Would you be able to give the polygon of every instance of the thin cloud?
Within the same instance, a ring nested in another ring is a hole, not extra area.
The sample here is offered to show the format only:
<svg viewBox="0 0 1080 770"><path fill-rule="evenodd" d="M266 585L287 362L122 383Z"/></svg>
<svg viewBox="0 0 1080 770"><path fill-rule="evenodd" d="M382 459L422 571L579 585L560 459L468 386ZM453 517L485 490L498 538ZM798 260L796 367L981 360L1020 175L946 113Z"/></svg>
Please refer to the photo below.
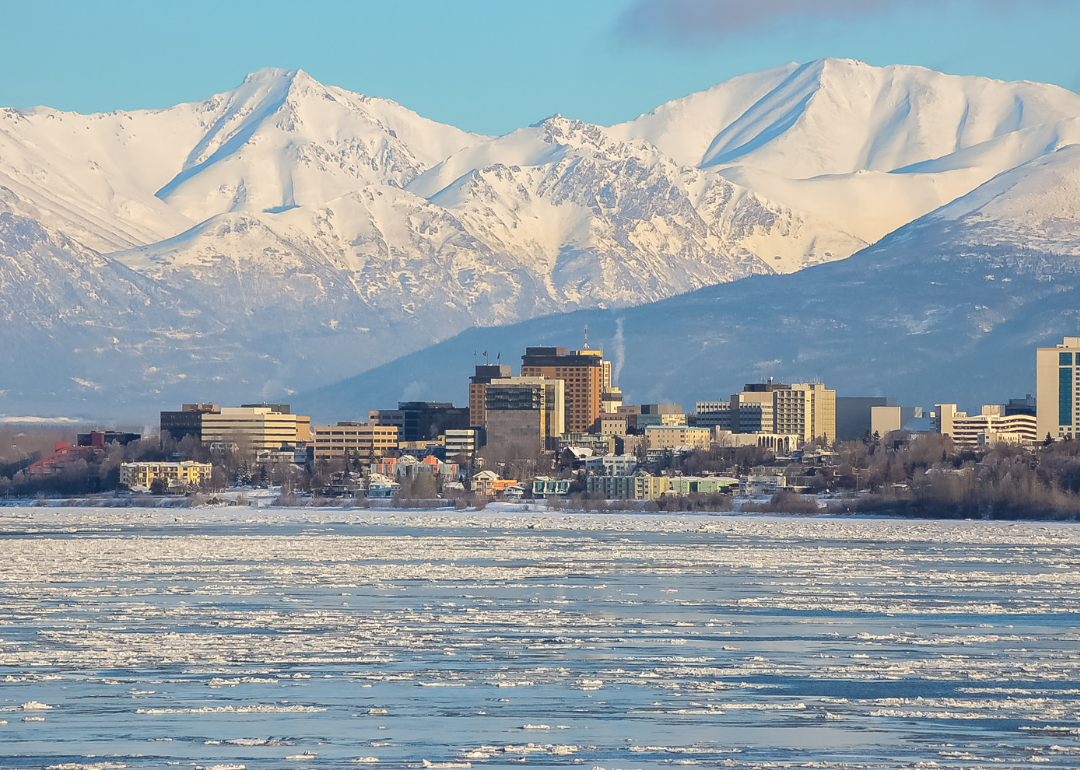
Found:
<svg viewBox="0 0 1080 770"><path fill-rule="evenodd" d="M638 0L623 13L618 22L618 30L624 35L640 38L705 38L720 39L736 33L760 31L783 22L833 20L881 15L900 8L941 7L943 0ZM1020 5L1048 5L1058 0L971 0L978 8L994 10Z"/></svg>

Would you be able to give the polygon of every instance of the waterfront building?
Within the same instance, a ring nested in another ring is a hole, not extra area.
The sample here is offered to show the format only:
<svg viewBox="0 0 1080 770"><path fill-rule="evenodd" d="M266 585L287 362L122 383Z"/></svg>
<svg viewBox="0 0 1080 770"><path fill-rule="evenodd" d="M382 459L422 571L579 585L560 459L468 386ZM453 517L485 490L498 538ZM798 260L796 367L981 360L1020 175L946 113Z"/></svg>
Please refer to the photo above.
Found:
<svg viewBox="0 0 1080 770"><path fill-rule="evenodd" d="M185 491L189 488L198 486L210 478L212 471L212 464L190 461L183 462L144 462L122 463L120 467L120 484L134 491L148 491L156 480L161 480L168 491Z"/></svg>

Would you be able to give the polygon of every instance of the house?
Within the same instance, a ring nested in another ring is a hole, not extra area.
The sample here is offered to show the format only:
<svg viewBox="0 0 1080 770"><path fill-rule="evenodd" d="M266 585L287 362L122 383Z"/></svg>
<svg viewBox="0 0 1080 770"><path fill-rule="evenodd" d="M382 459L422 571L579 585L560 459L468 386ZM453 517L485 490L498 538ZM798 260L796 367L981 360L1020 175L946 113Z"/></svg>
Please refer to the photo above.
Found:
<svg viewBox="0 0 1080 770"><path fill-rule="evenodd" d="M389 499L397 495L400 491L401 485L393 481L392 479L380 474L372 474L369 476L367 496L373 499Z"/></svg>

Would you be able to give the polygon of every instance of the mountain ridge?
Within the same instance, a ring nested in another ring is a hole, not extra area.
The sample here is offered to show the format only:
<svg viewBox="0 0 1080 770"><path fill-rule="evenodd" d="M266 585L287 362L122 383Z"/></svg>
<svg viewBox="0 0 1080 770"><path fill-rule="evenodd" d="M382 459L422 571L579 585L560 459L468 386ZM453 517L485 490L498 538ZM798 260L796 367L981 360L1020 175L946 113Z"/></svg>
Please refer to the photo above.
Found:
<svg viewBox="0 0 1080 770"><path fill-rule="evenodd" d="M760 275L786 275L781 303L798 304L801 271L863 253L912 261L910 243L923 242L943 258L990 248L1049 255L1048 270L1066 274L1080 238L1072 195L1080 130L1080 96L1054 86L953 76L904 65L879 68L848 60L821 60L751 73L669 102L624 124L597 126L556 115L496 138L435 123L393 102L321 84L301 70L259 70L232 91L166 109L81 115L42 108L0 111L0 213L7 215L0 251L8 259L0 304L12 341L0 344L0 361L25 369L34 343L53 352L47 366L0 381L0 413L72 402L97 410L106 402L147 405L165 400L243 400L285 397L370 369L477 327L500 326L579 310L632 308L733 282Z"/></svg>

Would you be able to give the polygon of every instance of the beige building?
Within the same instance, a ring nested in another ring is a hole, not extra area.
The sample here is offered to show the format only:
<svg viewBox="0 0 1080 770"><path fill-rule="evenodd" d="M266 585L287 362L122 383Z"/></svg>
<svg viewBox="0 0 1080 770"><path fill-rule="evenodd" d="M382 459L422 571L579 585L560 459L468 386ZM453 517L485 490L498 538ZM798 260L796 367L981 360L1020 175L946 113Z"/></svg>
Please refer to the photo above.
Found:
<svg viewBox="0 0 1080 770"><path fill-rule="evenodd" d="M835 426L836 398L835 391L827 389L820 383L800 383L791 385L789 389L778 389L774 391L774 433L799 435L805 443L823 437L830 443L835 442L836 433Z"/></svg>
<svg viewBox="0 0 1080 770"><path fill-rule="evenodd" d="M662 495L670 489L671 485L671 481L669 477L663 476L634 476L634 499L641 500L655 500L660 499Z"/></svg>
<svg viewBox="0 0 1080 770"><path fill-rule="evenodd" d="M155 479L161 479L169 489L175 490L179 488L185 490L190 487L197 487L205 480L209 480L212 472L212 464L186 461L184 462L151 462L121 463L120 468L120 484L134 490L147 491Z"/></svg>
<svg viewBox="0 0 1080 770"><path fill-rule="evenodd" d="M373 425L362 422L344 421L332 426L317 426L314 431L315 437L315 460L354 459L369 463L385 456L390 452L398 448L398 429L394 426Z"/></svg>
<svg viewBox="0 0 1080 770"><path fill-rule="evenodd" d="M1080 348L1080 337L1065 337L1062 343L1052 348L1038 348L1036 354L1037 391L1036 395L1037 433L1041 440L1048 435L1053 439L1080 438Z"/></svg>
<svg viewBox="0 0 1080 770"><path fill-rule="evenodd" d="M650 450L656 450L673 449L681 447L692 447L700 449L708 449L711 442L711 429L705 428L678 426L650 426L645 429L646 446Z"/></svg>
<svg viewBox="0 0 1080 770"><path fill-rule="evenodd" d="M203 413L202 418L202 442L209 444L235 445L240 451L253 457L261 450L275 450L292 447L299 443L307 443L310 439L310 418L286 412L287 406L262 406L224 407L217 413Z"/></svg>

